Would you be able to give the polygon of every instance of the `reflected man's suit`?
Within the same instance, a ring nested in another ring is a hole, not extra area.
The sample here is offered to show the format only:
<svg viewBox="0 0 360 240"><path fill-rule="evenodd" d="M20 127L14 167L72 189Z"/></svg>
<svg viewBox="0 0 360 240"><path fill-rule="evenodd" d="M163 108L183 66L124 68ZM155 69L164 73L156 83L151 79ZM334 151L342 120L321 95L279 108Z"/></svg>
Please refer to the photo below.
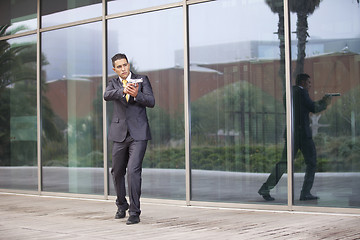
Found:
<svg viewBox="0 0 360 240"><path fill-rule="evenodd" d="M305 195L310 193L310 191L313 185L316 168L316 149L312 137L312 130L310 126L310 122L309 113L317 113L326 109L327 105L326 101L323 99L316 102L312 101L309 95L308 91L299 86L293 86L293 90L294 128L294 146L293 144L294 153L293 160L299 148L304 157L306 168L302 190L301 194ZM287 145L285 140L284 148L281 160L278 162L265 183L263 184L262 188L269 190L275 187L283 174L287 169ZM286 140L286 132L285 134L285 138Z"/></svg>

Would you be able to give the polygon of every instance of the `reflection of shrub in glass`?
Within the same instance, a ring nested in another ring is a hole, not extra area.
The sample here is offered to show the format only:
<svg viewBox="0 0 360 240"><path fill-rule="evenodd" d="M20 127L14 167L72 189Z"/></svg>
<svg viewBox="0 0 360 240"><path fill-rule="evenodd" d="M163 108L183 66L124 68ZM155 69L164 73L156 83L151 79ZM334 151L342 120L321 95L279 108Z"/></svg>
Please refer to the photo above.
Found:
<svg viewBox="0 0 360 240"><path fill-rule="evenodd" d="M0 112L0 165L5 166L36 165L36 67L36 44L32 42L26 42L9 44L9 41L2 40L0 43L0 99L1 103ZM0 37L9 35L8 31L9 25L0 26ZM20 26L17 31L23 30Z"/></svg>
<svg viewBox="0 0 360 240"><path fill-rule="evenodd" d="M271 145L264 147L260 145L253 145L250 147L243 145L237 145L226 147L207 146L201 147L192 147L192 165L193 169L199 169L229 171L242 172L246 171L251 172L269 172L276 162L275 160L280 158L283 144ZM318 160L318 172L337 172L342 171L349 172L351 171L360 172L360 165L358 159L360 159L360 139L358 136L353 144L351 139L344 137L333 138L319 133L314 139L317 148ZM160 168L185 169L184 162L185 158L183 148L173 148L168 150L160 149L150 149L146 155L144 161L144 168ZM294 172L304 172L304 159L301 153L298 153L294 162ZM246 160L249 155L249 161Z"/></svg>
<svg viewBox="0 0 360 240"><path fill-rule="evenodd" d="M191 155L192 161L192 168L195 169L216 170L221 171L244 172L269 172L275 163L274 159L279 159L281 155L282 143L279 146L271 145L264 147L260 145L244 146L246 145L236 145L225 147L209 146L197 147L193 147ZM160 168L183 169L185 168L185 157L183 148L173 148L168 150L160 149L149 149L144 159L144 167L149 168Z"/></svg>
<svg viewBox="0 0 360 240"><path fill-rule="evenodd" d="M276 143L283 141L282 134L284 127L284 108L281 102L268 93L248 82L235 82L205 95L193 102L191 107L192 117L192 145L233 145L235 140L226 135L223 139L218 136L221 129L224 133L233 131L234 135L233 138L238 138L242 143L247 133L250 141L255 143ZM251 127L251 123L257 122L257 127ZM266 126L266 129L261 127Z"/></svg>
<svg viewBox="0 0 360 240"><path fill-rule="evenodd" d="M360 101L360 88L358 85L340 97L336 99L329 110L324 113L321 117L322 122L328 123L328 126L320 129L318 135L313 139L316 141L318 154L322 159L322 164L320 170L325 172L338 171L347 171L345 172L353 171L357 172L360 171L360 166L359 162L360 156L360 129L356 123L360 122L360 114L358 104Z"/></svg>
<svg viewBox="0 0 360 240"><path fill-rule="evenodd" d="M313 138L317 147L317 152L319 157L318 162L318 172L360 172L360 165L359 161L360 157L360 137L358 136L353 139L346 136L332 137L324 133L322 133Z"/></svg>
<svg viewBox="0 0 360 240"><path fill-rule="evenodd" d="M330 126L320 130L332 136L349 136L354 137L360 135L360 127L356 127L356 123L360 122L360 113L359 109L358 104L360 100L360 86L359 86L351 88L352 89L335 100L330 109L323 114L321 118L323 121L330 124ZM357 83L360 84L360 82Z"/></svg>
<svg viewBox="0 0 360 240"><path fill-rule="evenodd" d="M23 41L11 44L3 39L0 43L0 99L1 103L0 112L0 156L0 165L4 166L37 165L36 155L37 157L36 144L37 140L36 123L37 110L36 97L37 88L36 67L36 43L31 41ZM50 139L61 140L61 135L57 129L50 123L54 115L50 108L46 99L43 99L42 104L44 106L43 121L43 136L49 136ZM0 26L0 36L6 36L10 34L7 31L9 25ZM32 126L22 129L18 129L14 124L21 120L28 121L23 126ZM46 59L42 57L43 61L42 64L46 65ZM45 87L42 80L42 90L45 91ZM17 31L23 30L23 27L18 27ZM27 37L17 39L22 40Z"/></svg>

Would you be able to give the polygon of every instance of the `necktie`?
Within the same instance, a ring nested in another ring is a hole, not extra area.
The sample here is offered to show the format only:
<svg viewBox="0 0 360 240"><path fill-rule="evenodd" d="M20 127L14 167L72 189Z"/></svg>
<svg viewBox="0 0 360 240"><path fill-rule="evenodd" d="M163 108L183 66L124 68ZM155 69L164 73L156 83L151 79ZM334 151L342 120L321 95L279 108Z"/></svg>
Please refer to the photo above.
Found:
<svg viewBox="0 0 360 240"><path fill-rule="evenodd" d="M122 80L123 84L124 89L125 88L127 83L127 80ZM126 94L126 99L128 103L129 99L130 95L128 94Z"/></svg>

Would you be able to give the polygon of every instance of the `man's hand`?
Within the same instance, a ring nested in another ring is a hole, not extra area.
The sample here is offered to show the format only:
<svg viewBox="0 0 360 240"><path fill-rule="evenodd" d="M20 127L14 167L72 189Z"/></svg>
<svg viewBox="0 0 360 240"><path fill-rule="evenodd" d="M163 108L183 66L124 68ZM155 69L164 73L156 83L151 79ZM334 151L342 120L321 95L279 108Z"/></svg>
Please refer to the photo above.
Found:
<svg viewBox="0 0 360 240"><path fill-rule="evenodd" d="M126 87L124 89L124 93L127 94L128 94L135 98L137 96L139 87L139 84L129 83L128 83Z"/></svg>
<svg viewBox="0 0 360 240"><path fill-rule="evenodd" d="M328 106L331 102L332 96L330 95L325 95L323 98L323 99Z"/></svg>

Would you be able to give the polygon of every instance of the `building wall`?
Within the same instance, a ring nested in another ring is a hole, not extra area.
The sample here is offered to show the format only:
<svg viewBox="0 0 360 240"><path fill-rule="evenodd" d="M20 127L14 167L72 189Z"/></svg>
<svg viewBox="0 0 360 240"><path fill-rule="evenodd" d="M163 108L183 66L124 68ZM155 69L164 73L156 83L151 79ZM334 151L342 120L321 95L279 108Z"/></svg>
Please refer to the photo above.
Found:
<svg viewBox="0 0 360 240"><path fill-rule="evenodd" d="M104 103L103 94L107 80L114 77L110 59L117 52L127 53L133 72L147 75L151 82L157 105L148 111L153 138L150 142L144 161L143 197L187 200L187 204L201 202L244 204L254 208L267 207L290 209L294 207L359 208L359 188L356 184L360 176L359 151L359 126L360 41L359 37L360 11L357 1L323 0L307 9L298 9L290 3L289 36L284 35L284 10L281 1L179 1L169 0L147 1L87 1L59 1L55 4L42 0L13 1L5 0L0 5L1 80L0 84L0 188L14 190L82 194L115 195L109 171L103 171L111 165L111 144L106 137L112 113L112 102ZM317 201L299 201L306 163L301 153L288 160L294 171L284 175L271 193L276 200L268 203L257 193L287 146L284 141L285 130L292 120L292 114L285 111L284 94L291 100L291 92L286 87L287 82L293 85L297 69L310 74L312 83L309 93L312 100L319 100L327 93L340 93L323 112L310 115L317 156L317 171L312 192L321 198ZM300 19L297 12L308 11L307 19ZM291 59L290 68L285 64L285 55ZM293 176L293 184L287 184L287 176ZM101 11L106 3L107 14Z"/></svg>

